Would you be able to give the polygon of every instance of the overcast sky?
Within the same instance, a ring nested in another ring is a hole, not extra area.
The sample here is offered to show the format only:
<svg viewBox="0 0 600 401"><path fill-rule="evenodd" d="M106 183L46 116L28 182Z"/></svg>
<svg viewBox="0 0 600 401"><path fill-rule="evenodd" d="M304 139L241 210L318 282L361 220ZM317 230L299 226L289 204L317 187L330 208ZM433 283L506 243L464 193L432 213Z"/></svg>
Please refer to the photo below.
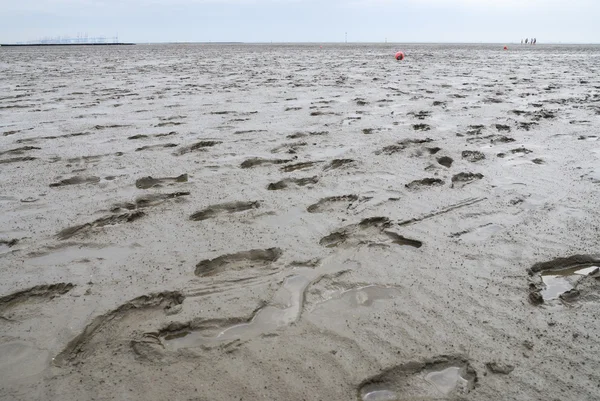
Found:
<svg viewBox="0 0 600 401"><path fill-rule="evenodd" d="M285 42L343 42L347 31L348 42L403 42L485 42L504 43L519 42L521 38L538 37L538 43L558 42L569 43L600 43L600 0L256 0L0 0L0 43L35 40L45 37L64 36L76 37L78 33L111 37L118 33L120 41L137 42L196 42L200 41Z"/></svg>

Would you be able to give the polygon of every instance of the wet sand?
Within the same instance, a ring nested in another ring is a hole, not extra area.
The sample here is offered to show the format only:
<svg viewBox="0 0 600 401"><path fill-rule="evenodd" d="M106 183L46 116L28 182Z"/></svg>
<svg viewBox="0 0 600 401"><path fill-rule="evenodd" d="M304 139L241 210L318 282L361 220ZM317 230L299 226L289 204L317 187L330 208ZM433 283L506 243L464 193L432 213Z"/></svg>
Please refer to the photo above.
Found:
<svg viewBox="0 0 600 401"><path fill-rule="evenodd" d="M393 60L397 45L151 45L122 48L0 48L0 376L1 400L455 400L595 400L600 398L600 324L597 314L600 298L600 250L598 196L600 177L600 46L512 46L508 52L495 45L406 45L404 62Z"/></svg>

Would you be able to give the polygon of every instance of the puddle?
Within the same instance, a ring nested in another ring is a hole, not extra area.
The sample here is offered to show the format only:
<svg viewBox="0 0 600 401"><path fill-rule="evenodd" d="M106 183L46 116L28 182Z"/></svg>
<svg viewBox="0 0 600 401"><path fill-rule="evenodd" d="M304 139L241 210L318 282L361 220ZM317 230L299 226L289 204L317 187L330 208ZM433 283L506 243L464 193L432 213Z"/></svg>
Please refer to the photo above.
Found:
<svg viewBox="0 0 600 401"><path fill-rule="evenodd" d="M399 396L394 392L390 390L382 388L383 389L377 389L377 386L372 386L365 392L361 395L362 401L395 401L400 400Z"/></svg>
<svg viewBox="0 0 600 401"><path fill-rule="evenodd" d="M0 378L0 384L7 384L15 380L24 379L38 374L44 370L48 364L49 360L49 352L33 347L32 344L22 341L12 341L0 345Z"/></svg>
<svg viewBox="0 0 600 401"><path fill-rule="evenodd" d="M578 276L586 276L598 269L598 266L591 266L583 268L579 267L557 271L546 271L541 274L541 278L545 287L545 288L541 290L541 295L545 301L556 299L558 299L560 295L575 288L576 281L578 280Z"/></svg>
<svg viewBox="0 0 600 401"><path fill-rule="evenodd" d="M85 263L97 258L101 260L109 258L113 260L123 259L133 251L127 248L113 246L105 247L99 247L72 245L46 254L31 258L27 262L35 266L60 265L72 262Z"/></svg>
<svg viewBox="0 0 600 401"><path fill-rule="evenodd" d="M425 375L425 380L430 383L443 395L448 395L457 390L462 393L468 390L469 382L462 377L463 369L456 367L450 367L438 372L431 372Z"/></svg>
<svg viewBox="0 0 600 401"><path fill-rule="evenodd" d="M283 326L289 325L297 320L302 309L304 291L313 279L303 275L296 275L286 278L282 286L275 294L270 305L259 310L251 321L247 323L237 324L226 328L214 336L207 336L201 331L193 331L183 335L166 336L162 341L165 348L173 351L184 348L188 348L221 343L236 340L245 340L266 333L271 332Z"/></svg>

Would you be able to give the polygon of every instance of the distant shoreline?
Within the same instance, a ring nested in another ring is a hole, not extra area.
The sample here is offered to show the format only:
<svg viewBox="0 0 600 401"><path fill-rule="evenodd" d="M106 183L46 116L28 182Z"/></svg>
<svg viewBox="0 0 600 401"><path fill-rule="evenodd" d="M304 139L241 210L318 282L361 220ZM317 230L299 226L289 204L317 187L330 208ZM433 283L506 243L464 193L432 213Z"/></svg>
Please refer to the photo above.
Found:
<svg viewBox="0 0 600 401"><path fill-rule="evenodd" d="M127 46L131 45L135 45L135 43L40 43L38 44L0 44L0 47L36 47L59 46L120 46L124 45Z"/></svg>
<svg viewBox="0 0 600 401"><path fill-rule="evenodd" d="M409 45L473 45L477 46L486 45L507 45L521 47L531 47L548 45L559 46L583 45L592 46L599 46L600 43L572 43L546 42L533 45L516 42L493 43L491 42L347 42L262 42L219 42L213 41L211 42L166 42L110 43L49 43L27 44L14 43L0 44L0 47L57 47L62 46L66 47L75 46L107 46L160 45L179 45L226 46L256 46L267 45L278 46L282 45L287 46L291 45L304 46L343 46L356 45L360 46L371 45L375 45L379 46L384 45L390 46Z"/></svg>

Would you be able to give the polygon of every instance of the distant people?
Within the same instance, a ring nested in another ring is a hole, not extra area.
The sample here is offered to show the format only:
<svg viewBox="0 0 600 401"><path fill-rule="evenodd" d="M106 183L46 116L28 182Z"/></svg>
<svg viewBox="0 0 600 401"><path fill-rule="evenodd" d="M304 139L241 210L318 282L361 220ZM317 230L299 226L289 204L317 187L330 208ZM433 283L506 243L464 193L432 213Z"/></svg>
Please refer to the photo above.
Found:
<svg viewBox="0 0 600 401"><path fill-rule="evenodd" d="M523 39L521 39L521 44L523 44Z"/></svg>
<svg viewBox="0 0 600 401"><path fill-rule="evenodd" d="M534 44L538 43L537 42L537 38L534 38Z"/></svg>
<svg viewBox="0 0 600 401"><path fill-rule="evenodd" d="M528 44L528 38L525 39L525 44Z"/></svg>

